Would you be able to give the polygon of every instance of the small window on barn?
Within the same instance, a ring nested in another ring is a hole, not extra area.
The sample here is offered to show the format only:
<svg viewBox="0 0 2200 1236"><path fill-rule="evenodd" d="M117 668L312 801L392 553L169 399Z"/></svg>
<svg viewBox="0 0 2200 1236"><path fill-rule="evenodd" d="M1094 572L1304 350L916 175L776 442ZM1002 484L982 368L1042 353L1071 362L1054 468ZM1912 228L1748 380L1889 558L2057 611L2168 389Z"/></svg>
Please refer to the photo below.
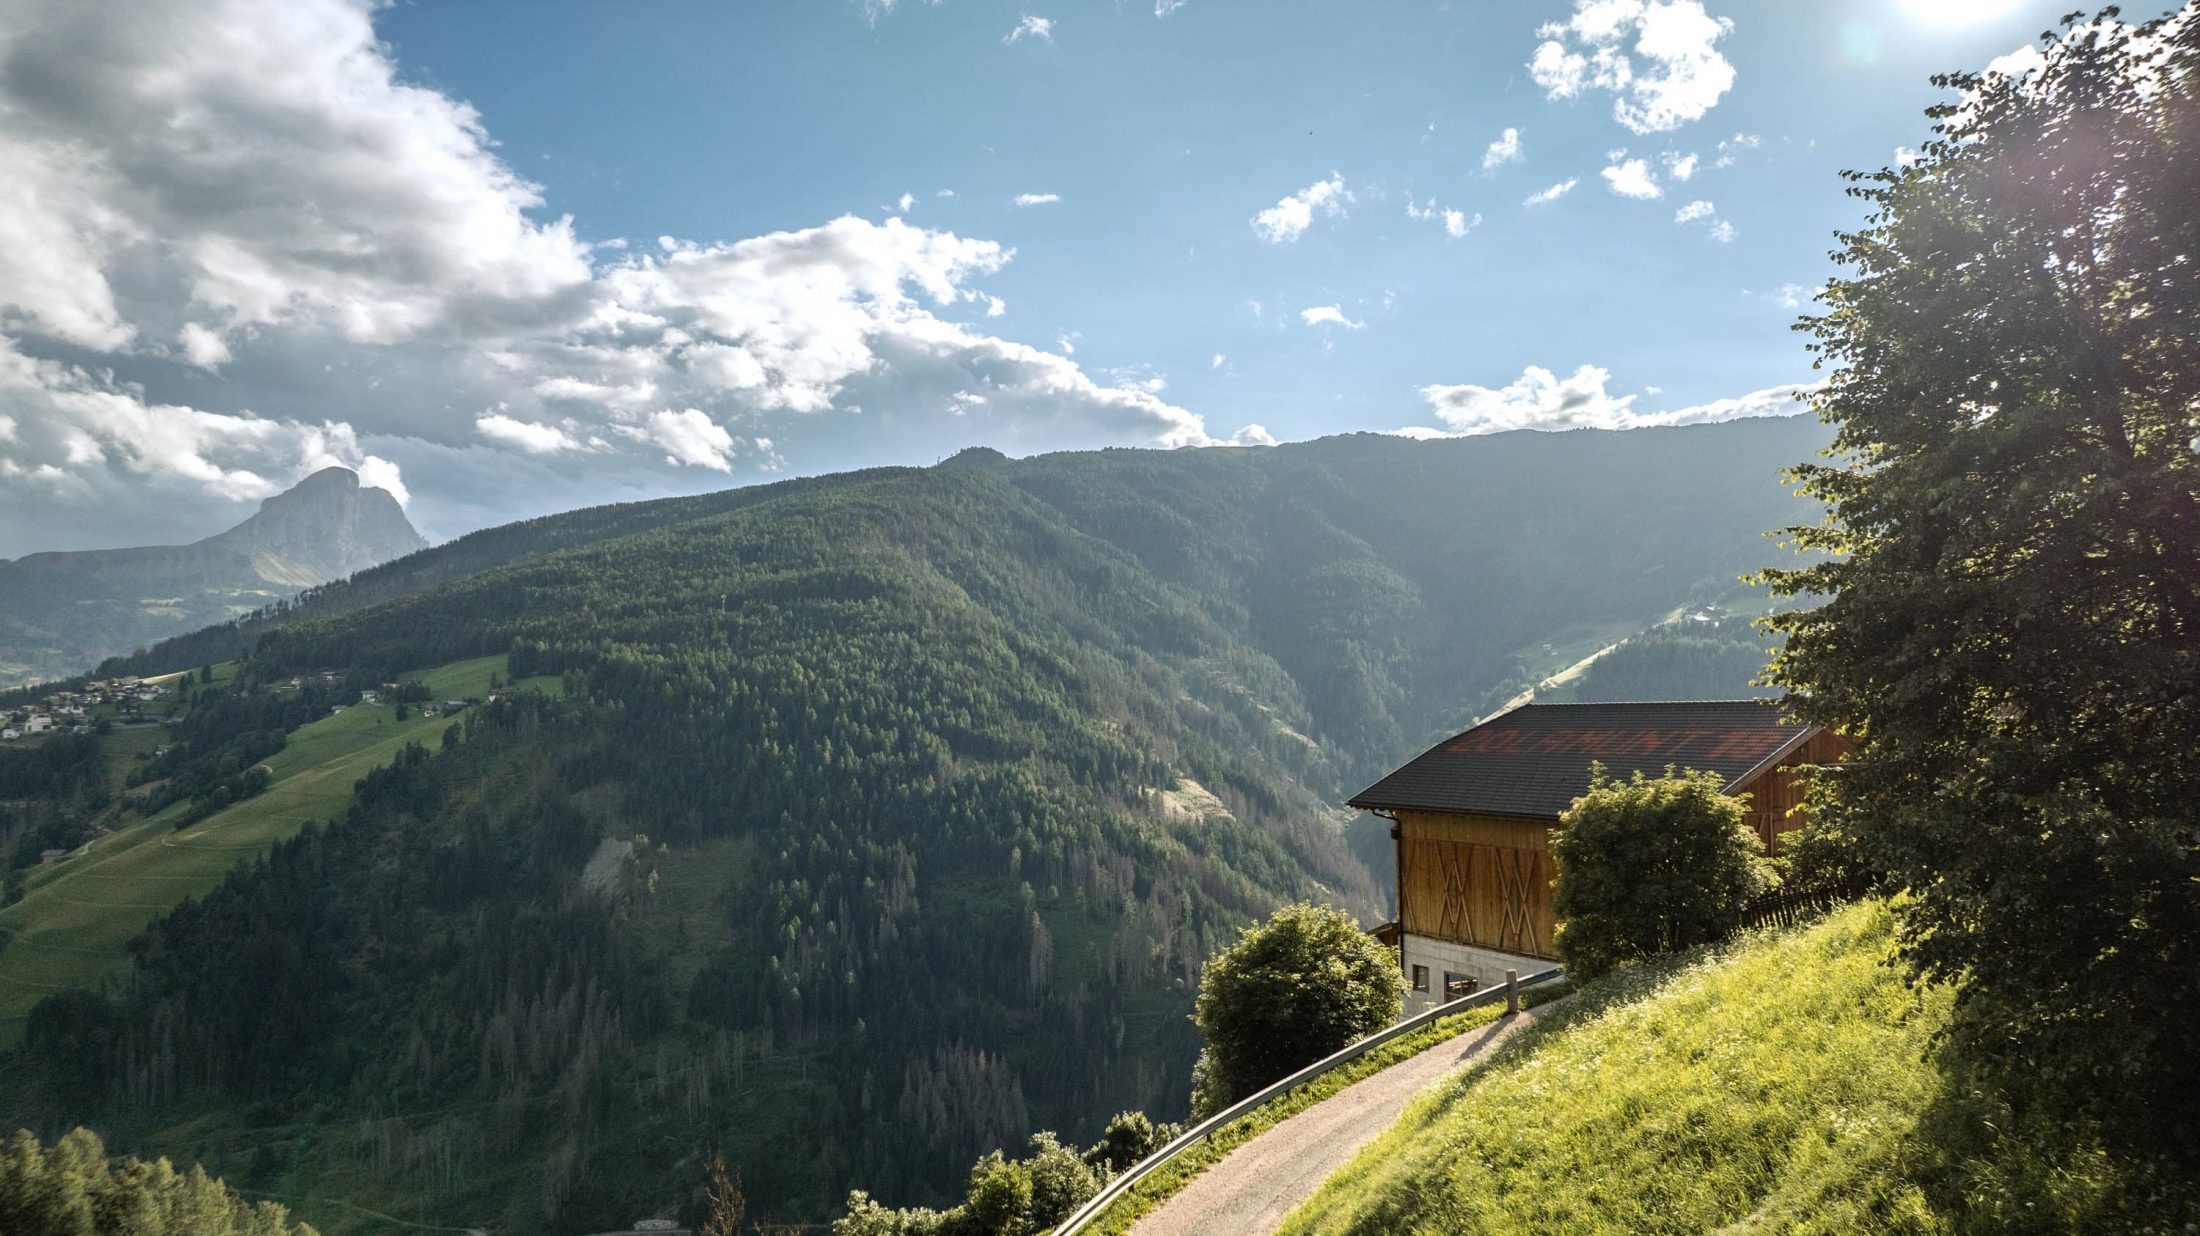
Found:
<svg viewBox="0 0 2200 1236"><path fill-rule="evenodd" d="M1421 965L1415 965L1411 968L1413 990L1426 993L1429 989L1429 967Z"/></svg>
<svg viewBox="0 0 2200 1236"><path fill-rule="evenodd" d="M1479 980L1471 976L1446 971L1444 978L1444 993L1447 1000L1460 998L1472 994L1480 988Z"/></svg>

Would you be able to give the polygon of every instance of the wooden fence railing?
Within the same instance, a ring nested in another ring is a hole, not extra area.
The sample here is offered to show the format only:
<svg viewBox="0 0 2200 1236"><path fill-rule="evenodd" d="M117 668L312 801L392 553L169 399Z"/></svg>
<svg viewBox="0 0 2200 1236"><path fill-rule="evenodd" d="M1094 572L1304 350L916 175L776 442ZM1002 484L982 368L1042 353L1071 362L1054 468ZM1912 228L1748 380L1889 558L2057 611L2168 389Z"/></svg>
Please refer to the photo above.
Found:
<svg viewBox="0 0 2200 1236"><path fill-rule="evenodd" d="M1820 887L1775 891L1752 900L1744 909L1739 927L1744 930L1768 927L1788 928L1807 918L1829 911L1862 895L1864 890L1845 887Z"/></svg>
<svg viewBox="0 0 2200 1236"><path fill-rule="evenodd" d="M1148 1175L1235 1120L1385 1043L1468 1008L1503 1000L1516 1011L1520 992L1562 977L1562 969L1554 967L1432 1007L1365 1038L1274 1083L1198 1123L1152 1155L1123 1171L1053 1231L1053 1236L1075 1236L1091 1225L1116 1201Z"/></svg>

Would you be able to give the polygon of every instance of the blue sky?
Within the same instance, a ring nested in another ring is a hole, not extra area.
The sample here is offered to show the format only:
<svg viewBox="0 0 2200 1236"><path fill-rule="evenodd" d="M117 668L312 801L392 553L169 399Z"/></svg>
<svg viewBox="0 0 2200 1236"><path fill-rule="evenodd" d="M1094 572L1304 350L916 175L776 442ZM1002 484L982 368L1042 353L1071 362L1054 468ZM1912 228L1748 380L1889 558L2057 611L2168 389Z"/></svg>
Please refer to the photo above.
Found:
<svg viewBox="0 0 2200 1236"><path fill-rule="evenodd" d="M2028 43L2065 6L2000 0L1867 0L1838 4L1604 0L1557 3L1050 2L794 0L610 5L479 0L372 7L346 0L131 0L112 9L6 0L0 28L0 151L28 189L1 197L0 552L184 538L221 527L309 468L343 462L400 492L435 537L546 510L879 463L923 463L980 441L1011 450L1286 441L1359 430L1459 433L1702 420L1783 410L1812 372L1790 325L1857 211L1836 173L1885 165L1925 140L1932 72L1983 65Z"/></svg>

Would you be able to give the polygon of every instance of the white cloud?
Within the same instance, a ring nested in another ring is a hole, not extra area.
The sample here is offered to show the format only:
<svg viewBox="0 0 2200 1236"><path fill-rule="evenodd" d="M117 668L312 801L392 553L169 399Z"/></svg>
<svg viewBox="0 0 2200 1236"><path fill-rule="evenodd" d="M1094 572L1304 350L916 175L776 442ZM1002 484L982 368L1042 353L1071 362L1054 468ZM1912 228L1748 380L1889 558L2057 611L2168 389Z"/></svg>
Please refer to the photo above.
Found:
<svg viewBox="0 0 2200 1236"><path fill-rule="evenodd" d="M1062 199L1059 194L1051 193L1023 193L1015 196L1012 200L1012 204L1020 208L1059 203Z"/></svg>
<svg viewBox="0 0 2200 1236"><path fill-rule="evenodd" d="M13 342L0 335L0 404L9 407L6 463L15 475L39 475L86 496L122 477L170 489L186 485L235 502L268 497L319 467L342 465L375 477L403 501L409 498L394 465L363 450L351 424L329 421L314 423L263 417L250 413L224 414L147 400L139 390L116 383L109 374L22 353Z"/></svg>
<svg viewBox="0 0 2200 1236"><path fill-rule="evenodd" d="M731 434L698 409L689 408L676 412L662 410L652 413L636 433L664 450L668 462L730 472L733 441Z"/></svg>
<svg viewBox="0 0 2200 1236"><path fill-rule="evenodd" d="M1571 99L1595 88L1614 94L1614 119L1637 133L1669 131L1705 115L1734 83L1735 69L1717 50L1717 42L1733 29L1731 19L1709 15L1700 0L1576 0L1574 12L1568 20L1546 24L1538 33L1543 37L1528 65L1531 77L1552 99Z"/></svg>
<svg viewBox="0 0 2200 1236"><path fill-rule="evenodd" d="M1690 153L1683 155L1668 151L1661 155L1661 159L1670 177L1675 180L1684 182L1690 180L1698 169L1700 160L1698 154Z"/></svg>
<svg viewBox="0 0 2200 1236"><path fill-rule="evenodd" d="M1330 176L1280 200L1275 206L1260 211L1251 221L1254 231L1270 244L1291 243L1304 235L1317 215L1332 218L1343 215L1345 206L1355 199L1346 188L1340 174L1333 171Z"/></svg>
<svg viewBox="0 0 2200 1236"><path fill-rule="evenodd" d="M148 324L137 306L118 303L117 281L176 284L205 320L231 325L301 324L383 344L435 333L492 334L513 315L539 313L546 298L586 284L589 255L566 221L534 222L541 193L492 154L475 110L434 91L402 82L370 25L371 5L324 0L269 6L256 0L210 0L171 12L156 0L114 7L51 2L20 5L0 36L0 54L12 67L0 76L0 163L9 169L0 202L0 293L38 329L90 348L119 348ZM66 65L67 88L21 65Z"/></svg>
<svg viewBox="0 0 2200 1236"><path fill-rule="evenodd" d="M1736 161L1740 152L1758 148L1761 144L1761 139L1755 135L1743 133L1736 133L1732 137L1719 141L1716 146L1716 158L1712 166L1721 169L1732 166Z"/></svg>
<svg viewBox="0 0 2200 1236"><path fill-rule="evenodd" d="M474 427L481 436L501 445L512 447L529 454L546 454L583 449L583 444L559 426L524 421L494 412L477 415Z"/></svg>
<svg viewBox="0 0 2200 1236"><path fill-rule="evenodd" d="M1660 198L1664 190L1657 184L1647 161L1641 158L1625 159L1603 169L1602 174L1611 192L1631 198L1646 200Z"/></svg>
<svg viewBox="0 0 2200 1236"><path fill-rule="evenodd" d="M1184 6L1190 0L1155 0L1155 16L1159 18L1166 17Z"/></svg>
<svg viewBox="0 0 2200 1236"><path fill-rule="evenodd" d="M1489 144L1482 157L1482 168L1486 171L1492 171L1506 164L1524 161L1525 157L1519 130L1511 126L1502 131L1500 137Z"/></svg>
<svg viewBox="0 0 2200 1236"><path fill-rule="evenodd" d="M1482 216L1478 213L1470 217L1460 210L1442 207L1432 199L1426 204L1417 203L1409 194L1406 205L1407 217L1417 220L1431 220L1439 222L1449 236L1455 239L1465 236L1470 229L1482 223Z"/></svg>
<svg viewBox="0 0 2200 1236"><path fill-rule="evenodd" d="M65 0L7 0L0 38L0 392L13 431L0 446L0 470L123 526L124 512L205 515L278 491L318 464L343 463L405 492L398 466L428 460L450 483L422 493L475 526L537 501L493 486L558 479L576 500L589 496L572 469L606 467L645 487L666 461L707 470L760 461L732 444L768 436L775 456L836 439L932 445L917 414L960 388L985 394L989 434L1045 432L1048 442L1212 444L1201 418L1150 391L1103 385L1068 360L978 329L1001 302L978 285L1014 256L998 242L857 216L730 242L622 246L583 239L569 219L540 219L542 193L507 166L474 110L401 72L366 0L127 0L91 8ZM23 506L20 486L0 485L0 553L20 545ZM467 474L499 459L516 468L475 485ZM188 406L210 388L223 397L228 412ZM218 365L224 381L213 387L193 370Z"/></svg>
<svg viewBox="0 0 2200 1236"><path fill-rule="evenodd" d="M1920 151L1899 145L1894 150L1894 163L1896 167L1912 167L1920 161Z"/></svg>
<svg viewBox="0 0 2200 1236"><path fill-rule="evenodd" d="M178 342L187 361L192 365L211 370L233 359L232 352L221 335L196 322L186 322L178 333Z"/></svg>
<svg viewBox="0 0 2200 1236"><path fill-rule="evenodd" d="M1054 22L1048 18L1025 14L1018 23L1003 39L1003 43L1012 45L1026 40L1051 43Z"/></svg>
<svg viewBox="0 0 2200 1236"><path fill-rule="evenodd" d="M899 197L897 203L898 210L903 213L909 212L913 207L915 200L914 195L908 192L904 192Z"/></svg>
<svg viewBox="0 0 2200 1236"><path fill-rule="evenodd" d="M1227 359L1224 354L1217 352L1211 357L1210 366L1210 370L1218 370L1225 364ZM0 435L1 438L6 435Z"/></svg>
<svg viewBox="0 0 2200 1236"><path fill-rule="evenodd" d="M1228 444L1234 446L1273 446L1278 444L1278 439L1265 427L1257 423L1251 423L1242 427L1231 436Z"/></svg>
<svg viewBox="0 0 2200 1236"><path fill-rule="evenodd" d="M1736 238L1737 233L1730 221L1716 217L1715 205L1707 200L1695 200L1688 203L1675 212L1674 222L1683 225L1706 221L1708 238L1721 243L1729 243Z"/></svg>
<svg viewBox="0 0 2200 1236"><path fill-rule="evenodd" d="M1578 185L1578 178L1569 178L1530 195L1524 200L1523 204L1531 207L1551 203L1571 192Z"/></svg>
<svg viewBox="0 0 2200 1236"><path fill-rule="evenodd" d="M1601 367L1585 364L1563 379L1541 366L1528 366L1517 379L1498 389L1469 384L1424 386L1420 391L1443 427L1412 427L1397 432L1419 438L1466 436L1519 429L1560 430L1583 428L1618 429L1699 423L1795 413L1803 409L1797 397L1816 388L1814 384L1778 386L1736 397L1659 412L1636 412L1637 395L1615 395L1607 389L1611 374Z"/></svg>
<svg viewBox="0 0 2200 1236"><path fill-rule="evenodd" d="M1364 329L1365 322L1353 320L1345 316L1340 305L1333 305L1310 307L1301 310L1301 317L1306 325L1313 326L1326 324L1339 326L1351 330Z"/></svg>

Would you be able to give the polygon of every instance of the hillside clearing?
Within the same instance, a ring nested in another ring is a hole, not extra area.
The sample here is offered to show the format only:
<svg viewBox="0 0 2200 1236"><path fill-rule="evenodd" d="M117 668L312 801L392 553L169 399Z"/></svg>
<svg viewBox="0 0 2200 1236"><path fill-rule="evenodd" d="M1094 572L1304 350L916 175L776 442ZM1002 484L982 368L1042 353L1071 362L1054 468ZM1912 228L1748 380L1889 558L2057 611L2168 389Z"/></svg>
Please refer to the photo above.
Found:
<svg viewBox="0 0 2200 1236"><path fill-rule="evenodd" d="M1632 974L1589 990L1475 1071L1422 1097L1400 1121L1291 1215L1281 1230L1294 1233L1487 1232L1845 1232L2068 1231L2103 1225L2133 1190L2117 1164L2065 1134L2037 1138L1978 1088L1958 1083L1926 1053L1953 1004L1945 990L1914 991L1891 965L1893 914L1881 903L1855 906L1807 929L1761 939L1675 970Z"/></svg>
<svg viewBox="0 0 2200 1236"><path fill-rule="evenodd" d="M69 986L97 986L127 973L127 945L146 925L187 898L210 891L237 864L296 834L306 823L334 818L348 805L357 780L389 762L408 741L434 745L456 716L395 721L393 707L362 705L308 724L291 733L285 748L265 761L276 778L266 791L178 832L173 822L189 808L182 801L96 840L68 859L35 873L22 900L0 911L0 1045L19 1042L29 1010L46 995ZM504 673L505 657L493 656L452 663L417 675L436 699L485 695L491 674ZM157 739L157 733L117 733L118 740L138 745Z"/></svg>

